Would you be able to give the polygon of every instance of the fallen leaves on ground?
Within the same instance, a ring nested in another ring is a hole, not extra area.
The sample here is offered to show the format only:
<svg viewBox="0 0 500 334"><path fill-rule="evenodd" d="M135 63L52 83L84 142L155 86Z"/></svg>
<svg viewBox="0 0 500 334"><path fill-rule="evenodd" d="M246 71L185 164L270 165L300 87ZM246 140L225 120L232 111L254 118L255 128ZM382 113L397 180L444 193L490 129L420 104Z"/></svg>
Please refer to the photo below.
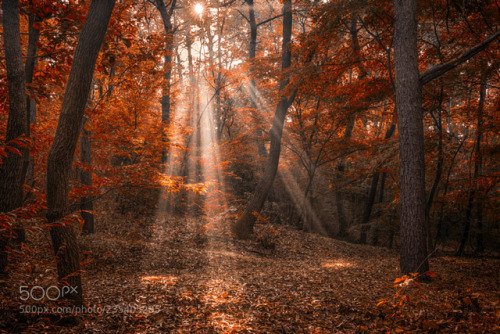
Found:
<svg viewBox="0 0 500 334"><path fill-rule="evenodd" d="M500 307L498 268L500 263L498 259L460 259L452 257L436 257L431 260L431 267L436 276L430 284L421 284L421 288L409 289L400 295L394 281L399 276L398 253L384 248L352 244L280 226L275 227L275 247L266 250L258 240L234 241L229 232L229 223L223 219L174 217L163 215L143 220L126 216L111 215L102 218L99 233L80 238L85 270L84 274L85 302L89 312L75 316L76 321L67 321L68 315L20 313L19 285L52 286L55 281L55 269L50 257L48 242L39 236L38 244L32 246L33 256L39 263L29 270L21 266L14 268L10 278L3 281L1 332L60 333L356 333L442 332L493 333L499 331ZM257 230L269 228L258 224ZM48 306L50 301L40 301Z"/></svg>

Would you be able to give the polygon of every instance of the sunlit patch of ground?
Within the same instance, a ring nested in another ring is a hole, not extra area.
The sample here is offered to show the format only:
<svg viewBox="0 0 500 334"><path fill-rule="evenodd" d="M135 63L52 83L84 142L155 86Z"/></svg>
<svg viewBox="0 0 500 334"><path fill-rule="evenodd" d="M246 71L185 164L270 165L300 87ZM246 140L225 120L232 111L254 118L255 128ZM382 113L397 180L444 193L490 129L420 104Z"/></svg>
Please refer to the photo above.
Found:
<svg viewBox="0 0 500 334"><path fill-rule="evenodd" d="M322 267L327 268L333 268L331 269L346 267L351 267L355 266L351 263L343 261L330 261L322 264Z"/></svg>
<svg viewBox="0 0 500 334"><path fill-rule="evenodd" d="M141 276L141 281L146 284L157 284L174 285L176 280L179 278L175 276Z"/></svg>

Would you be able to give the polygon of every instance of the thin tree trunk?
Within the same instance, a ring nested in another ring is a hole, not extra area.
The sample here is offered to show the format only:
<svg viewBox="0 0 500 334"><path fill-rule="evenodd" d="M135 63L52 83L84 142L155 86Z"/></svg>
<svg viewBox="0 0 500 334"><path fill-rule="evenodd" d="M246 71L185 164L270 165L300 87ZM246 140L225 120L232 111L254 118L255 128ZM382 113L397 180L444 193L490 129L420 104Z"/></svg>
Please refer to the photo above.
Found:
<svg viewBox="0 0 500 334"><path fill-rule="evenodd" d="M315 174L316 170L316 165L313 164L308 172L308 182L304 191L302 219L303 219L303 230L310 232L313 230L312 209L312 202L309 195L312 191L312 187Z"/></svg>
<svg viewBox="0 0 500 334"><path fill-rule="evenodd" d="M2 4L3 18L3 31L5 58L7 73L9 112L5 142L7 146L20 152L14 152L7 150L7 157L4 157L0 168L0 213L6 213L22 206L23 202L23 189L29 157L28 149L10 142L20 137L29 135L27 111L27 102L25 69L22 59L22 51L20 35L19 10L19 3L15 0L3 0ZM0 274L5 274L8 259L7 244L12 237L16 238L15 232L7 231L6 235L0 235ZM24 229L17 228L18 233L23 233Z"/></svg>
<svg viewBox="0 0 500 334"><path fill-rule="evenodd" d="M258 117L260 117L260 113L257 101L256 82L254 76L254 72L256 52L257 39L258 29L258 25L255 17L254 0L245 0L249 8L249 20L250 30L249 53L249 57L250 71L249 69L250 83L249 92L250 98L251 108L254 114ZM268 156L266 150L262 136L262 131L258 123L255 131L255 135L257 139L258 151L259 156L264 157ZM261 121L258 118L257 122Z"/></svg>
<svg viewBox="0 0 500 334"><path fill-rule="evenodd" d="M57 260L58 279L61 284L71 286L77 292L66 296L77 305L81 305L83 301L78 244L72 225L65 222L66 224L60 222L68 213L68 194L69 176L79 135L85 108L91 86L95 64L101 45L103 41L115 2L115 0L92 0L89 11L76 48L70 73L66 88L54 141L50 150L47 165L47 202L48 206L47 217L49 223L53 225L50 231L54 250Z"/></svg>
<svg viewBox="0 0 500 334"><path fill-rule="evenodd" d="M294 100L295 92L293 92L289 98L283 93L289 82L289 78L285 71L291 64L291 55L290 44L292 32L292 4L291 0L284 0L283 5L283 25L282 48L282 77L279 88L281 99L278 103L270 132L270 150L262 179L260 180L250 201L246 209L243 214L234 226L234 231L237 237L242 239L249 238L253 232L253 228L256 218L255 214L260 212L272 186L278 168L281 149L281 141L285 118L288 108Z"/></svg>
<svg viewBox="0 0 500 334"><path fill-rule="evenodd" d="M368 224L375 201L379 180L380 178L380 174L382 174L382 178L379 193L379 202L383 202L385 182L386 178L386 173L382 173L375 171L373 175L372 181L369 192L368 197L363 213L362 224ZM389 139L394 135L396 126L396 118L394 117L390 125L385 134L384 139Z"/></svg>
<svg viewBox="0 0 500 334"><path fill-rule="evenodd" d="M32 12L29 16L29 32L27 52L25 67L26 84L29 92L30 88L30 84L32 84L33 80L35 64L37 63L37 44L40 34L40 30L35 27L35 23L42 21L34 14ZM33 96L27 95L27 119L28 117L27 135L31 135L30 130L30 124L36 124L36 102ZM26 179L27 186L33 187L34 183L34 158L29 155ZM33 5L31 0L29 5ZM29 198L30 194L26 197Z"/></svg>
<svg viewBox="0 0 500 334"><path fill-rule="evenodd" d="M477 128L477 142L476 153L477 155L475 163L475 173L477 169L477 175L480 176L482 168L482 159L481 144L483 132L483 113L484 105L486 97L487 79L486 73L483 76L481 84L480 99L479 103L482 104L478 107ZM478 229L476 240L476 250L479 254L484 252L483 229L483 204L484 192L476 200L477 229Z"/></svg>
<svg viewBox="0 0 500 334"><path fill-rule="evenodd" d="M342 183L343 175L345 171L345 162L342 157L337 165L337 187L335 193L338 223L339 224L338 237L342 237L346 236L349 225L346 216L344 208L343 197L343 190L340 184ZM346 127L343 137L344 140L349 140L352 136L352 132L354 127L355 119L355 115L350 115Z"/></svg>
<svg viewBox="0 0 500 334"><path fill-rule="evenodd" d="M478 229L476 240L476 252L480 254L485 252L483 233L484 233L483 228L483 211L482 198L478 198L476 201L476 205L477 225L477 231Z"/></svg>
<svg viewBox="0 0 500 334"><path fill-rule="evenodd" d="M217 74L215 91L216 97L216 107L215 118L216 134L217 142L221 140L223 132L222 109L222 102L221 93L223 80L222 71L222 45L220 37L217 42L217 60L218 72ZM218 24L217 28L219 36L222 36L223 34L225 22L225 16L221 19L220 7L218 5L217 10L217 17L218 19L217 24Z"/></svg>
<svg viewBox="0 0 500 334"><path fill-rule="evenodd" d="M432 245L430 212L434 201L434 198L437 192L437 189L441 179L444 158L443 155L443 142L442 119L442 107L444 88L442 85L441 87L439 99L437 111L438 111L438 117L436 121L436 125L439 131L438 136L438 154L436 170L436 174L429 195L426 205L426 211L427 233L427 240L428 248L429 252L432 251L433 243Z"/></svg>
<svg viewBox="0 0 500 334"><path fill-rule="evenodd" d="M338 186L341 182L343 175L345 171L345 161L341 158L337 166L338 177L337 178L337 190L335 194L338 219L339 224L339 228L338 237L345 237L348 226L349 225L347 221L345 211L344 212L343 196L342 189ZM352 137L352 133L354 126L355 119L354 115L350 115L343 137L344 140L348 140Z"/></svg>
<svg viewBox="0 0 500 334"><path fill-rule="evenodd" d="M401 208L400 232L401 238L401 254L400 263L402 272L407 273L415 272L424 273L429 269L427 255L425 212L425 177L423 120L421 106L421 86L419 81L417 37L417 0L394 0L394 7L395 16L394 21L394 35L395 49L394 53L396 94L396 106L398 113L398 124L400 139L400 184L401 192L400 196Z"/></svg>
<svg viewBox="0 0 500 334"><path fill-rule="evenodd" d="M174 37L174 30L171 22L173 11L175 8L176 0L174 0L170 3L168 11L163 0L156 0L155 4L160 13L164 27L166 39L165 62L165 68L163 88L161 101L162 113L162 144L161 161L163 165L167 162L168 154L168 139L167 132L170 121L171 95L171 80L173 65Z"/></svg>
<svg viewBox="0 0 500 334"><path fill-rule="evenodd" d="M339 223L338 237L342 237L346 236L349 225L346 216L344 208L342 188L340 186L345 169L345 160L341 158L337 166L337 188L335 192L336 205L337 211L338 225ZM353 114L349 118L343 137L344 140L347 140L351 138L355 119Z"/></svg>
<svg viewBox="0 0 500 334"><path fill-rule="evenodd" d="M476 140L474 150L474 173L471 182L471 188L468 201L468 205L466 209L466 217L463 234L459 248L456 254L458 256L463 256L465 252L465 249L470 232L473 218L472 212L476 195L479 189L477 183L480 176L482 161L481 147L482 135L483 113L486 90L486 73L483 73L481 81L479 102L478 104L477 119ZM480 239L475 240L482 242L481 230L478 235L481 235ZM482 228L482 222L477 224ZM481 217L482 219L482 212L480 212Z"/></svg>
<svg viewBox="0 0 500 334"><path fill-rule="evenodd" d="M82 185L86 186L90 189L92 186L92 146L91 135L92 137L90 122L88 116L84 116L81 133L80 144L80 148L81 162L83 167L80 171L80 180ZM95 218L93 212L94 209L93 204L93 196L89 195L81 198L80 203L81 216L84 221L82 231L85 234L91 234L95 233Z"/></svg>
<svg viewBox="0 0 500 334"><path fill-rule="evenodd" d="M373 175L369 193L365 208L363 212L362 224L365 224L369 222L370 217L373 206L375 202L375 200L377 188L379 181L380 176L380 172L376 171Z"/></svg>
<svg viewBox="0 0 500 334"><path fill-rule="evenodd" d="M357 29L358 22L357 18L352 18L350 29L351 44L353 49L354 59L359 65L358 66L359 73L358 80L362 80L366 75L366 70L361 64L360 47L358 37L358 27ZM336 192L336 203L339 226L338 237L344 237L347 233L347 228L349 227L344 210L342 189L338 188ZM344 140L349 140L352 136L352 132L354 128L355 120L355 115L350 115L346 127L343 137ZM337 166L338 176L338 184L340 184L345 170L345 162L343 158L341 158Z"/></svg>
<svg viewBox="0 0 500 334"><path fill-rule="evenodd" d="M437 246L439 241L442 240L443 236L443 232L444 208L445 204L441 202L440 211L440 215L437 227L436 235L433 247L434 250ZM443 198L447 195L448 191L449 181L455 159L459 152L467 137L464 136L463 140L460 143L451 160L446 179L444 185Z"/></svg>

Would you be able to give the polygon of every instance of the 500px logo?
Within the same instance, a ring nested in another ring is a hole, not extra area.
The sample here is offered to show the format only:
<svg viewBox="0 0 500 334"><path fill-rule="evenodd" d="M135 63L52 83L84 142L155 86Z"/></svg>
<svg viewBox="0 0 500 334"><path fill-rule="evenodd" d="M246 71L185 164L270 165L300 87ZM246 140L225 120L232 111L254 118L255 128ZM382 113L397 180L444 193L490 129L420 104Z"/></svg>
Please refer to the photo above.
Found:
<svg viewBox="0 0 500 334"><path fill-rule="evenodd" d="M70 286L64 286L60 287L56 286L50 286L46 288L39 286L27 287L29 286L20 286L19 291L21 300L25 301L29 300L40 301L45 298L51 301L55 301L66 296L74 293L77 294L77 288Z"/></svg>

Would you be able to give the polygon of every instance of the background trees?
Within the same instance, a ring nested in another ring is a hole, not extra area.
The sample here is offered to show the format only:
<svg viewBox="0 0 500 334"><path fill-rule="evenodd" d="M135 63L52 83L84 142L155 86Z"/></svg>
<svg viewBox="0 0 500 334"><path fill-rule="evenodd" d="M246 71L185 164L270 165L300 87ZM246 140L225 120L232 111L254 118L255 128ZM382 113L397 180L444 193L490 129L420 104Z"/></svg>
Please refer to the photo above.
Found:
<svg viewBox="0 0 500 334"><path fill-rule="evenodd" d="M68 221L68 214L84 209L83 216L94 216L99 231L99 212L132 212L138 218L158 213L162 200L168 208L204 214L238 213L237 235L249 238L255 220L294 225L305 230L363 243L403 249L402 271L426 270L424 258L436 248L461 254L497 250L498 124L498 8L493 1L412 1L412 20L399 20L400 8L391 1L358 1L298 2L289 10L290 3L271 1L208 1L201 3L201 12L194 12L195 1L171 1L119 2L111 15L111 2L79 2L21 1L18 13L14 1L2 1L3 36L0 96L0 128L3 139L0 202L4 258L13 226L22 221L30 227L46 225L23 218L15 210L37 205L30 219L46 206L56 253L61 249L67 252L60 264L61 279L78 271L77 237L59 222ZM28 146L34 165L29 189L22 189L28 161ZM411 28L412 56L407 58L404 33ZM36 105L36 123L28 127L28 106ZM413 83L400 93L400 88L411 76ZM78 203L86 203L95 198L94 210ZM104 210L102 206L107 200L117 207Z"/></svg>

